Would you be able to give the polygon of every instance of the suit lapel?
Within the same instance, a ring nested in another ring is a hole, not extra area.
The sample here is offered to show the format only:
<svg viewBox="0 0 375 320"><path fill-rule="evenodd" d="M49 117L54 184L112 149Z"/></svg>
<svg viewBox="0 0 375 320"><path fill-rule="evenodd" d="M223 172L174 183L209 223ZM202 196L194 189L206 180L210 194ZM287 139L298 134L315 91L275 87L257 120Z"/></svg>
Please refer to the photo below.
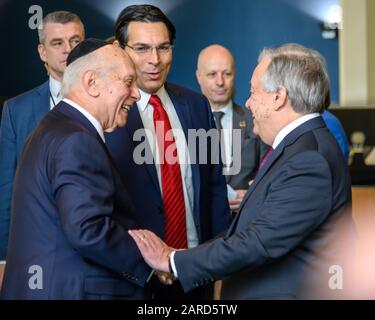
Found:
<svg viewBox="0 0 375 320"><path fill-rule="evenodd" d="M259 183L270 169L274 166L282 154L285 148L294 143L300 136L309 131L323 127L325 127L325 124L321 116L314 118L307 121L289 133L282 141L273 152L261 169L257 174L253 182L249 188L242 202L237 215L236 216L227 232L227 236L231 234L235 228L242 211L243 207Z"/></svg>
<svg viewBox="0 0 375 320"><path fill-rule="evenodd" d="M32 110L33 120L34 122L33 127L36 127L37 125L40 121L42 117L50 111L50 107L49 86L49 81L47 80L46 82L41 85L36 89L32 103Z"/></svg>
<svg viewBox="0 0 375 320"><path fill-rule="evenodd" d="M137 130L144 130L144 126L136 103L135 102L133 106L130 110L128 114L128 119L127 124L125 127L134 145L133 151L138 145L144 141L145 147L146 148L145 153L147 155L152 155L151 148L145 135L145 140L141 141L134 141L134 135ZM146 168L152 182L160 194L161 190L159 184L157 173L154 162L154 160L152 157L152 163L143 164Z"/></svg>
<svg viewBox="0 0 375 320"><path fill-rule="evenodd" d="M233 230L237 224L239 218L242 212L242 208L256 188L259 183L281 155L285 147L284 143L282 141L280 144L272 153L261 169L256 175L253 182L249 187L248 191L247 191L241 204L237 214L230 227L228 230L227 235L229 235Z"/></svg>

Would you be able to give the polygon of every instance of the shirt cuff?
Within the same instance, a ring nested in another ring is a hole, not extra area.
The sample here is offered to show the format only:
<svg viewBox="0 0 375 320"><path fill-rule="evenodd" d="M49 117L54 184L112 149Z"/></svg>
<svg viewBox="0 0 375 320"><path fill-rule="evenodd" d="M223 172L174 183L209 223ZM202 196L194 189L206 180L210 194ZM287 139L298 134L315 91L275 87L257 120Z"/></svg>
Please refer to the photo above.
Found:
<svg viewBox="0 0 375 320"><path fill-rule="evenodd" d="M176 252L177 251L172 251L169 258L171 260L169 261L172 269L172 272L175 278L178 279L178 275L174 260L174 256Z"/></svg>
<svg viewBox="0 0 375 320"><path fill-rule="evenodd" d="M4 260L0 260L0 265L5 265L6 263L6 261Z"/></svg>

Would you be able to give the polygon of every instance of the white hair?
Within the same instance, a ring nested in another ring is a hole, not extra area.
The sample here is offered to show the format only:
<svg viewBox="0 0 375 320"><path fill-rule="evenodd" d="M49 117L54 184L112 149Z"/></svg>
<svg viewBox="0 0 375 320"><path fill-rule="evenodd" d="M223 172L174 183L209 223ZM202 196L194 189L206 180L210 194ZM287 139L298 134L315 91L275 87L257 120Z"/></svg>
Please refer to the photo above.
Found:
<svg viewBox="0 0 375 320"><path fill-rule="evenodd" d="M306 114L316 112L321 112L324 107L326 99L329 94L329 81L324 59L317 51L302 46L297 44L287 44L278 48L272 49L264 49L259 56L258 61L269 58L271 62L263 76L263 84L265 92L276 92L280 86L285 87L292 107L295 112Z"/></svg>
<svg viewBox="0 0 375 320"><path fill-rule="evenodd" d="M66 97L71 91L73 87L79 83L84 72L88 70L93 70L98 73L102 74L103 70L102 66L98 62L98 57L95 51L81 57L69 64L66 68L64 72L61 89L61 93L63 97Z"/></svg>

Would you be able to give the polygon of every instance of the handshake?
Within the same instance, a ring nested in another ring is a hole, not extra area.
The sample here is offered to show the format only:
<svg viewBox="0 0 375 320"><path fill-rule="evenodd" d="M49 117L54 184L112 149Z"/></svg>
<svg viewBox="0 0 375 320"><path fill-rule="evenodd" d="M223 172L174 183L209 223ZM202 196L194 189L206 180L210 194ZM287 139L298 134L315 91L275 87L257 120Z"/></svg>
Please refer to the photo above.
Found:
<svg viewBox="0 0 375 320"><path fill-rule="evenodd" d="M164 242L156 235L152 232L148 230L129 230L129 233L136 243L145 261L149 266L155 270L155 273L158 277L161 283L167 285L171 285L176 279L173 273L170 262L170 256L172 252L177 250L170 247Z"/></svg>

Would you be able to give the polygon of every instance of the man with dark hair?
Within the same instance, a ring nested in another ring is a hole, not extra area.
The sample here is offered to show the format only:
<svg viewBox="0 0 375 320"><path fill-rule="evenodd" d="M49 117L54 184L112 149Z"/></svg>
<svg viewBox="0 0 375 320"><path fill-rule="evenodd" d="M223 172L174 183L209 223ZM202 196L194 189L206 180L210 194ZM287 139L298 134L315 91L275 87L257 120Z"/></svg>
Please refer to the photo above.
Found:
<svg viewBox="0 0 375 320"><path fill-rule="evenodd" d="M134 5L126 8L121 12L116 22L116 43L129 54L135 65L137 76L137 84L140 89L141 98L129 113L129 124L106 137L110 151L124 179L141 221L168 243L179 248L192 248L224 231L229 225L231 218L226 193L225 180L223 176L221 163L212 164L214 156L205 146L203 151L208 153L206 163L193 163L187 150L188 130L203 130L208 131L215 126L207 99L201 95L181 87L165 82L172 62L172 49L176 32L172 23L159 8L151 5ZM179 284L168 286L161 285L154 277L149 284L153 298L186 298ZM137 149L143 146L146 155L152 155L145 161L137 161ZM193 145L189 145L189 150L197 150L196 159L199 159L200 152L197 138ZM201 292L194 292L191 297L202 297ZM137 137L142 132L141 142Z"/></svg>
<svg viewBox="0 0 375 320"><path fill-rule="evenodd" d="M44 63L49 75L49 80L37 87L5 102L2 114L2 118L0 126L0 260L5 260L6 256L11 205L13 180L15 175L18 159L28 135L36 126L44 115L58 103L62 98L60 93L61 83L66 64L66 60L68 55L74 47L84 39L84 28L80 19L76 14L65 11L57 11L47 14L44 18L42 24L42 28L38 29L39 41L38 50L40 58Z"/></svg>

